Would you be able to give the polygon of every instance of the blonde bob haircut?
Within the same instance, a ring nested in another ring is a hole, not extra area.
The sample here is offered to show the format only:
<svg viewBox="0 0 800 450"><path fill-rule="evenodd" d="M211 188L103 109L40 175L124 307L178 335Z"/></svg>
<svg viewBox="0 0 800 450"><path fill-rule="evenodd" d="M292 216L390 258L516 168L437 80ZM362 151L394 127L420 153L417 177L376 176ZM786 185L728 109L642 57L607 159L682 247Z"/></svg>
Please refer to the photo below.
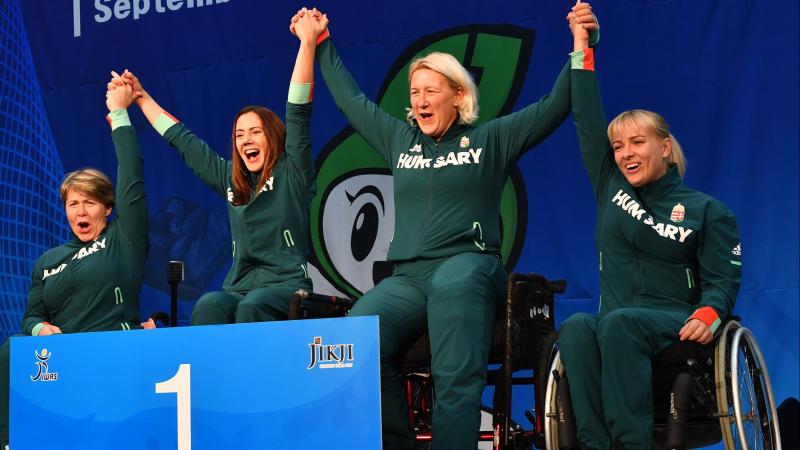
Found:
<svg viewBox="0 0 800 450"><path fill-rule="evenodd" d="M410 65L408 79L409 85L414 72L421 69L427 69L432 70L444 76L453 89L462 88L463 98L458 107L458 124L471 124L478 119L478 90L471 75L456 58L447 53L433 52L424 57L415 59ZM413 111L409 108L406 119L409 123L415 126Z"/></svg>
<svg viewBox="0 0 800 450"><path fill-rule="evenodd" d="M112 209L115 205L115 195L114 188L108 176L99 170L92 168L84 168L67 174L59 189L62 202L65 206L68 193L72 189L98 201L106 207Z"/></svg>
<svg viewBox="0 0 800 450"><path fill-rule="evenodd" d="M671 152L664 161L669 165L675 164L682 179L686 171L686 161L682 148L677 140L670 132L669 127L664 118L660 115L654 112L646 110L636 109L623 112L613 119L608 126L607 131L607 135L610 142L614 142L614 137L620 134L622 128L631 127L638 129L646 133L651 133L661 139L669 139L671 143Z"/></svg>

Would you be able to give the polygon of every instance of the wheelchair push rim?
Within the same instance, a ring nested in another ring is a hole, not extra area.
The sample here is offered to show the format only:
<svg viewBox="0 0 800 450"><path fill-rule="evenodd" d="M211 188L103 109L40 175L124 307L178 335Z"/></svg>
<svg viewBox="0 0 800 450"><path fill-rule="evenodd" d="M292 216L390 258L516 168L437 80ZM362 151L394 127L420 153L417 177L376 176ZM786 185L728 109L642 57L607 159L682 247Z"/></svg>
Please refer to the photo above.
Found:
<svg viewBox="0 0 800 450"><path fill-rule="evenodd" d="M781 449L780 434L778 427L777 416L770 379L762 353L749 329L742 327L737 322L730 322L723 331L717 354L718 395L721 425L726 448L747 450L768 449Z"/></svg>
<svg viewBox="0 0 800 450"><path fill-rule="evenodd" d="M555 376L549 375L547 378L547 382L545 394L544 419L545 449L552 450L558 448L558 437L557 408L556 403L557 401ZM556 347L554 353L548 374L552 374L555 370L560 374L563 375L564 369L560 359L560 353Z"/></svg>

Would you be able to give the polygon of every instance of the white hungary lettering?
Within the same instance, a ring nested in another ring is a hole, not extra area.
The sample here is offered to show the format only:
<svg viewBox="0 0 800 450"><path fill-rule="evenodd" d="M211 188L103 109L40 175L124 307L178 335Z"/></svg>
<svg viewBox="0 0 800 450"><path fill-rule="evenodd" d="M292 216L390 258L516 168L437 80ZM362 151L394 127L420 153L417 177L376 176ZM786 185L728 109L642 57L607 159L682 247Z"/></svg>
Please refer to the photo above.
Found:
<svg viewBox="0 0 800 450"><path fill-rule="evenodd" d="M411 155L402 152L399 156L396 168L401 169L421 169L431 167L431 162L433 168L439 168L451 165L480 164L480 157L482 152L482 148L459 152L450 152L445 156L440 156L435 159L431 158L426 158L421 154ZM414 146L410 151L416 151Z"/></svg>
<svg viewBox="0 0 800 450"><path fill-rule="evenodd" d="M644 220L644 224L649 226L661 236L682 243L694 230L670 224L659 223L655 223L651 215L648 214L647 218ZM614 203L638 221L642 221L642 218L646 211L639 203L621 189L620 189L610 201Z"/></svg>
<svg viewBox="0 0 800 450"><path fill-rule="evenodd" d="M86 246L80 249L70 260L79 260L106 248L106 240L105 236L102 240L96 241L90 246ZM67 263L63 263L55 268L48 269L44 269L42 278L43 280L50 276L60 273L67 265Z"/></svg>
<svg viewBox="0 0 800 450"><path fill-rule="evenodd" d="M266 180L264 185L261 190L261 192L264 192L273 190L274 176L271 176L270 178Z"/></svg>
<svg viewBox="0 0 800 450"><path fill-rule="evenodd" d="M52 275L54 275L60 273L67 265L67 263L62 263L61 265L55 268L51 269L44 269L42 280L43 278L43 280Z"/></svg>

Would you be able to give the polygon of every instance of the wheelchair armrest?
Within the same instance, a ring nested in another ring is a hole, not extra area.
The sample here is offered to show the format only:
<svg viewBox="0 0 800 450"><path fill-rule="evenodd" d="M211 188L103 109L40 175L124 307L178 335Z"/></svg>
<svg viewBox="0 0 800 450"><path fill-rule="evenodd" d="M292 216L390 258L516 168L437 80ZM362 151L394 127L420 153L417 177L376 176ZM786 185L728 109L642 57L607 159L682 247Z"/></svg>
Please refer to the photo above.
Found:
<svg viewBox="0 0 800 450"><path fill-rule="evenodd" d="M342 307L348 310L354 305L355 301L348 298L312 293L302 289L295 292L295 297L298 297L302 301L306 301L316 303Z"/></svg>
<svg viewBox="0 0 800 450"><path fill-rule="evenodd" d="M338 317L345 316L356 301L348 298L312 293L300 288L300 290L296 291L289 304L288 319L291 320L309 318Z"/></svg>

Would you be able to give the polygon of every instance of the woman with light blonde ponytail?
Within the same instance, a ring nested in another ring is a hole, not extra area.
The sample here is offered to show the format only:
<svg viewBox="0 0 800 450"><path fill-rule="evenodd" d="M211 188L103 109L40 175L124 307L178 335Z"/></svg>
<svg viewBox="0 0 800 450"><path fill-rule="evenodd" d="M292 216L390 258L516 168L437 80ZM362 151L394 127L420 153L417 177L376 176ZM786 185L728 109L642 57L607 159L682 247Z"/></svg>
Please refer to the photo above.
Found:
<svg viewBox="0 0 800 450"><path fill-rule="evenodd" d="M591 62L586 69L571 72L572 108L584 166L589 175L597 205L596 243L600 273L600 302L598 314L577 313L563 322L559 331L560 356L568 377L572 404L581 448L652 448L654 444L651 359L677 340L709 344L721 322L730 316L738 293L741 271L741 247L735 218L732 212L718 200L686 186L682 180L686 164L682 150L663 117L651 111L639 110L624 111L607 125L600 97L592 49L586 48L572 58ZM585 31L572 26L576 40L587 39Z"/></svg>
<svg viewBox="0 0 800 450"><path fill-rule="evenodd" d="M663 117L657 113L647 110L635 109L621 113L609 123L607 131L609 142L614 142L614 136L619 134L624 128L634 126L659 138L669 140L671 144L671 152L664 160L665 164L670 165L675 164L682 179L685 175L686 169L686 161L682 148L677 140L671 132L668 125Z"/></svg>

